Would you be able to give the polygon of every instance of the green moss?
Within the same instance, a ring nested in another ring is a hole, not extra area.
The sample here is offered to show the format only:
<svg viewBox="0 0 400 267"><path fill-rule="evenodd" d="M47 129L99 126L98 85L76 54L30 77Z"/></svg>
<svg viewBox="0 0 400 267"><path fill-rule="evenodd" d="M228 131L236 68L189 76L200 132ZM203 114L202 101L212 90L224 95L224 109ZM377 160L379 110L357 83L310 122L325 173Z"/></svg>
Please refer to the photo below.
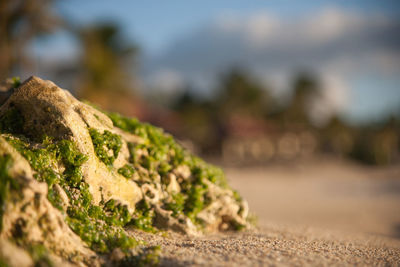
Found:
<svg viewBox="0 0 400 267"><path fill-rule="evenodd" d="M47 197L50 202L53 206L61 211L63 211L63 200L62 200L60 195L55 191L53 187L49 188Z"/></svg>
<svg viewBox="0 0 400 267"><path fill-rule="evenodd" d="M138 165L152 172L156 172L160 175L162 179L167 176L169 172L181 165L185 165L189 166L192 176L190 180L184 180L180 181L181 191L180 193L164 200L164 207L169 210L173 210L173 216L177 216L182 213L189 217L192 221L199 225L202 223L196 219L197 214L206 207L210 203L210 199L206 195L208 188L205 181L207 180L223 188L229 188L226 181L223 171L219 168L205 162L201 159L192 155L175 142L172 136L166 133L161 129L148 124L139 122L137 119L124 117L116 113L108 113L109 118L113 121L114 126L121 128L123 130L136 135L143 139L143 143L138 144L128 143L128 147L130 154L130 160L133 165ZM144 221L149 221L145 215ZM143 150L148 153L139 153L139 151L143 152Z"/></svg>
<svg viewBox="0 0 400 267"><path fill-rule="evenodd" d="M131 178L133 175L135 171L134 167L133 166L129 164L125 164L124 166L118 169L118 173L127 178Z"/></svg>
<svg viewBox="0 0 400 267"><path fill-rule="evenodd" d="M164 204L164 208L173 212L172 215L172 216L176 218L183 213L185 205L185 200L186 200L185 196L181 193L171 194L172 200L173 201L165 202Z"/></svg>
<svg viewBox="0 0 400 267"><path fill-rule="evenodd" d="M80 197L73 200L73 205L69 206L67 212L68 216L67 221L73 231L79 235L95 252L106 253L117 247L123 249L127 249L135 246L139 243L134 239L128 236L122 227L130 221L130 216L126 206L116 205L115 204L114 200L111 200L103 207L90 204L91 196L88 192L88 188L82 187L80 191L82 192Z"/></svg>
<svg viewBox="0 0 400 267"><path fill-rule="evenodd" d="M12 178L9 174L9 170L11 167L13 163L13 161L10 155L7 154L5 155L0 156L0 230L2 230L3 219L3 215L5 211L6 202L10 191L15 191L19 189L19 185L16 180Z"/></svg>
<svg viewBox="0 0 400 267"><path fill-rule="evenodd" d="M111 220L106 219L109 218L101 208L96 210L97 214L93 214L93 209L89 212L85 209L79 206L70 206L67 212L68 216L67 221L73 231L80 236L82 240L86 242L91 248L93 250L100 253L106 253L110 252L115 248L119 248L126 250L137 245L139 243L133 238L129 237L123 229L112 224L108 224Z"/></svg>
<svg viewBox="0 0 400 267"><path fill-rule="evenodd" d="M142 123L140 123L137 119L133 118L128 118L124 117L117 113L108 113L109 118L113 121L114 126L115 126L124 130L132 133L136 131L141 127Z"/></svg>
<svg viewBox="0 0 400 267"><path fill-rule="evenodd" d="M40 181L48 183L49 190L48 199L57 208L61 209L61 200L57 193L53 189L53 184L59 184L62 188L66 189L66 187L77 187L82 179L82 174L79 167L88 159L78 151L74 143L68 140L64 140L53 143L51 139L47 137L43 137L43 142L38 146L34 146L29 143L29 140L23 137L5 136L6 140L23 156L27 159L33 169L36 171L35 178ZM66 168L63 173L57 172L59 163L63 163Z"/></svg>
<svg viewBox="0 0 400 267"><path fill-rule="evenodd" d="M136 204L136 207L131 223L136 228L144 231L151 232L155 232L155 230L153 226L153 220L155 215L154 211L150 205L143 199Z"/></svg>
<svg viewBox="0 0 400 267"><path fill-rule="evenodd" d="M109 118L113 121L114 126L121 128L121 129L136 135L142 138L144 142L141 144L135 144L129 143L128 147L131 154L131 162L135 164L139 164L148 169L157 171L160 175L164 175L174 168L180 165L185 164L189 166L194 176L208 179L210 181L222 187L227 187L226 179L222 170L210 164L208 164L199 158L192 155L178 144L175 141L172 136L166 133L160 128L144 123L140 123L137 119L124 117L116 113L108 113ZM138 150L146 150L148 155L140 157L138 157L136 151Z"/></svg>
<svg viewBox="0 0 400 267"><path fill-rule="evenodd" d="M75 145L72 141L66 140L62 140L56 145L58 146L58 150L61 156L62 160L64 164L67 168L74 167L78 167L82 165L83 163L87 161L87 156L79 152Z"/></svg>
<svg viewBox="0 0 400 267"><path fill-rule="evenodd" d="M232 189L233 195L235 199L238 203L242 202L242 198L239 193L235 190L233 190Z"/></svg>
<svg viewBox="0 0 400 267"><path fill-rule="evenodd" d="M174 140L171 135L167 134L161 129L145 123L140 123L137 119L124 117L116 113L110 113L108 114L114 125L126 131L134 134L142 138L144 142L143 144L127 144L131 154L131 159L132 163L136 163L141 165L147 169L156 171L162 174L165 174L174 167L184 163L185 159L188 155L181 146L178 145ZM142 157L136 157L136 151L141 149L143 149L147 151L148 156Z"/></svg>
<svg viewBox="0 0 400 267"><path fill-rule="evenodd" d="M122 227L126 225L130 220L130 216L126 206L118 205L112 200L108 201L103 207L91 204L92 197L89 192L87 184L82 182L80 186L80 195L72 200L73 205L69 206L67 210L67 221L73 231L80 236L82 240L86 242L94 251L101 253L106 253L110 252L116 247L126 250L137 245L139 243L133 238L129 237Z"/></svg>
<svg viewBox="0 0 400 267"><path fill-rule="evenodd" d="M202 184L195 184L190 187L190 188L187 193L188 197L185 203L184 210L185 214L193 221L196 222L196 216L204 207L204 195L207 189L207 186Z"/></svg>
<svg viewBox="0 0 400 267"><path fill-rule="evenodd" d="M111 199L105 203L104 208L105 212L109 215L106 218L106 222L109 224L123 226L130 222L132 218L126 206L118 203L117 204L115 200Z"/></svg>
<svg viewBox="0 0 400 267"><path fill-rule="evenodd" d="M62 210L62 202L60 197L53 188L54 184L60 185L65 191L69 198L70 204L67 209L67 214L66 221L72 230L95 251L101 253L107 253L117 247L125 249L136 246L138 242L134 239L128 236L122 227L129 222L131 218L126 207L118 204L111 200L102 207L92 204L92 196L89 191L89 186L83 180L82 174L80 169L82 164L87 160L87 156L80 153L73 142L68 140L55 141L47 137L43 138L42 143L33 145L30 144L28 139L21 137L5 136L6 140L12 145L27 159L31 166L36 172L35 176L39 181L43 181L47 183L49 187L48 200L57 208ZM65 169L62 173L57 171L60 164L64 165Z"/></svg>
<svg viewBox="0 0 400 267"><path fill-rule="evenodd" d="M10 266L6 260L1 258L0 259L0 267L9 267Z"/></svg>
<svg viewBox="0 0 400 267"><path fill-rule="evenodd" d="M81 169L82 164L86 163L87 157L80 152L72 141L66 140L56 141L46 136L41 142L33 143L28 138L4 135L9 143L13 145L28 161L34 170L36 179L46 182L49 187L48 199L56 207L62 211L63 203L55 188L56 184L63 189L69 198L65 215L65 219L70 227L93 251L102 254L111 252L115 248L120 248L126 253L127 257L117 264L154 264L158 261L157 248L134 255L127 250L141 243L130 237L123 228L129 225L141 230L154 232L153 222L155 217L154 207L143 199L136 204L135 212L130 214L127 207L111 199L105 202L103 198L99 205L93 205L88 183L84 181ZM143 167L148 170L150 181L144 180L139 183L152 183L161 176L162 186L166 191L170 173L180 166L186 164L189 168L192 176L187 179L178 179L181 191L177 193L171 194L163 199L163 208L172 211L172 216L178 218L182 215L186 216L199 226L203 224L197 217L198 213L208 206L212 200L207 188L210 182L224 188L228 187L222 170L206 163L202 160L192 155L175 142L173 138L161 129L111 112L109 115L115 126L141 137L141 144L127 143L130 154L130 163L118 169L118 173L127 178L131 178L136 170L141 171ZM121 137L106 130L102 133L90 127L89 131L96 155L104 164L111 168L120 151L122 144ZM234 193L235 199L241 202L240 195Z"/></svg>
<svg viewBox="0 0 400 267"><path fill-rule="evenodd" d="M20 77L16 77L18 76L12 78L13 85L12 83L12 88L16 88L20 86L21 84L21 82Z"/></svg>
<svg viewBox="0 0 400 267"><path fill-rule="evenodd" d="M24 121L23 117L17 108L9 108L0 118L0 132L3 133L8 133L19 134L23 132L23 129Z"/></svg>
<svg viewBox="0 0 400 267"><path fill-rule="evenodd" d="M49 253L47 249L41 244L36 243L34 244L30 244L27 249L32 258L35 267L50 267L55 266L51 259L49 257Z"/></svg>
<svg viewBox="0 0 400 267"><path fill-rule="evenodd" d="M114 265L121 267L136 266L158 266L160 262L160 256L161 250L160 246L152 246L154 247L149 247L144 249L139 255L133 255L126 257L119 262Z"/></svg>
<svg viewBox="0 0 400 267"><path fill-rule="evenodd" d="M89 131L94 147L95 152L98 158L108 166L112 166L116 158L117 158L122 145L121 136L114 134L107 130L102 134L95 129L90 127Z"/></svg>

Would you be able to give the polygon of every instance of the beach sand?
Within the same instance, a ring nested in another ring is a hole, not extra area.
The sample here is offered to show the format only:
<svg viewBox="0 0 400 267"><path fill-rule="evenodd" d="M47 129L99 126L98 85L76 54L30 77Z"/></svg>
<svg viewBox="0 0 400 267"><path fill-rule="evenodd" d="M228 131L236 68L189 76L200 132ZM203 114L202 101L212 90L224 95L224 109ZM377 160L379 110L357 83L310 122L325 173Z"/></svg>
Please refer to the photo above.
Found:
<svg viewBox="0 0 400 267"><path fill-rule="evenodd" d="M172 233L153 236L143 233L137 233L151 245L159 245L163 248L161 266L253 266L288 265L292 266L315 265L325 265L400 266L400 166L381 168L364 167L341 161L319 159L300 163L282 164L249 168L225 168L230 184L242 194L249 202L250 210L258 216L258 226L254 229L245 232L210 235L195 238Z"/></svg>

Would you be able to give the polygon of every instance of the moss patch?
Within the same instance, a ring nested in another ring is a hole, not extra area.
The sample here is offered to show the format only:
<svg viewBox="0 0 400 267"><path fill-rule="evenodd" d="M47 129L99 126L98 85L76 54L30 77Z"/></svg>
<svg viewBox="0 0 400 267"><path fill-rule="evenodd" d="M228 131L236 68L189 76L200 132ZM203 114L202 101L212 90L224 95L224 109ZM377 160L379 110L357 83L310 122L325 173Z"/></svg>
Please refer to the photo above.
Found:
<svg viewBox="0 0 400 267"><path fill-rule="evenodd" d="M142 266L158 266L160 262L160 258L161 248L160 246L155 246L144 249L144 252L139 255L137 255L126 257L121 261L115 264L119 267Z"/></svg>
<svg viewBox="0 0 400 267"><path fill-rule="evenodd" d="M95 152L97 156L102 162L108 166L112 166L116 158L117 158L122 145L121 136L114 134L107 130L102 134L94 128L90 128L89 131L94 147Z"/></svg>
<svg viewBox="0 0 400 267"><path fill-rule="evenodd" d="M34 266L47 267L51 267L55 266L51 259L49 258L49 254L47 249L41 244L30 244L27 249L34 262Z"/></svg>
<svg viewBox="0 0 400 267"><path fill-rule="evenodd" d="M173 211L173 216L178 216L178 214L183 214L189 217L192 221L200 226L201 222L196 218L197 214L210 204L210 200L207 195L207 187L205 180L209 181L224 188L228 187L223 171L221 169L207 163L197 157L192 155L175 142L172 136L166 133L161 129L148 124L139 122L137 119L124 117L116 113L107 113L115 126L123 130L136 135L143 139L143 143L139 144L128 143L128 147L130 154L130 161L135 166L140 166L146 169L151 173L158 173L161 177L161 181L167 180L165 177L173 170L181 165L185 165L189 166L192 176L190 180L183 180L179 181L181 192L167 199L164 199L164 208ZM145 206L143 205L137 209L147 215L143 221L150 222L148 216L152 216L147 212L147 207L141 210Z"/></svg>
<svg viewBox="0 0 400 267"><path fill-rule="evenodd" d="M155 228L153 226L153 222L155 215L155 213L150 204L149 204L144 200L140 200L136 205L136 209L133 216L131 224L136 228L144 231L151 232L155 232Z"/></svg>
<svg viewBox="0 0 400 267"><path fill-rule="evenodd" d="M165 209L173 211L172 216L176 218L183 213L185 206L186 199L184 195L181 193L175 193L177 194L172 194L172 200L168 201L165 202L164 207Z"/></svg>
<svg viewBox="0 0 400 267"><path fill-rule="evenodd" d="M9 267L9 265L4 259L0 258L0 267Z"/></svg>
<svg viewBox="0 0 400 267"><path fill-rule="evenodd" d="M2 230L3 219L3 215L5 210L6 202L8 198L10 192L15 191L19 189L19 185L16 180L9 175L9 170L11 167L13 163L13 161L10 155L6 154L7 155L0 156L0 230Z"/></svg>
<svg viewBox="0 0 400 267"><path fill-rule="evenodd" d="M159 247L143 248L143 244L130 236L126 230L130 227L146 231L155 232L155 222L160 227L172 226L173 230L193 233L197 231L189 219L199 228L203 226L224 226L230 220L244 222L244 210L235 217L232 213L238 210L242 204L239 196L234 197L227 184L222 171L191 154L160 128L112 113L108 114L114 125L129 133L122 133L118 129L88 128L74 120L81 118L91 126L91 114L97 118L96 124L109 128L109 120L101 121L98 113L76 101L70 95L56 94L53 99L54 88L41 88L48 98L32 101L38 105L29 107L32 89L21 88L30 98L11 96L8 111L4 110L0 117L0 136L4 137L29 163L33 171L34 178L47 184L48 188L47 200L61 212L46 209L58 218L62 218L70 228L93 252L98 253L93 262L121 266L157 264ZM69 140L62 140L39 136L26 127L23 120L33 114L39 114L54 104L54 122L44 121L46 128L53 127L57 137L68 136ZM5 155L0 161L0 201L3 208L6 201L11 204L15 194L6 194L14 188L14 182L8 174L10 159ZM86 263L90 262L92 253L82 249L80 245L76 249L66 246L66 250L60 247L62 243L47 245L47 249L57 251L64 260L81 260L81 255ZM18 235L14 235L14 229L10 230L15 242L27 251L31 244L26 227L19 227ZM35 260L44 265L50 265L44 255L48 253L40 247L34 247L31 253ZM44 200L46 207L48 203L38 191L39 185L31 183L34 193L33 208L37 208ZM43 231L43 238L47 237L48 226L55 226L52 221L46 220L41 215L37 224ZM204 211L214 200L217 208L208 210L213 216L203 222L198 213ZM119 179L109 181L117 183L108 185L98 181L96 175L112 176ZM142 197L133 213L123 203ZM91 192L100 185L101 203L94 202ZM121 189L121 202L109 198L114 189ZM64 104L58 109L58 105L62 104L62 99L69 103L74 100L74 108L69 110ZM122 147L126 141L133 141L126 144L130 155L120 155ZM110 173L104 174L105 169L100 171L94 169L104 162ZM93 166L87 162L89 156L98 158ZM111 262L113 258L120 258L120 250L124 253L125 258L116 262ZM83 177L83 167L95 177ZM128 192L129 188L123 188L124 184L130 184L133 192ZM91 139L87 140L81 133L89 133ZM95 153L95 155L84 155L80 151ZM33 77L33 86L41 80ZM80 150L72 140L79 140ZM13 177L23 185L21 177ZM74 111L80 116L70 116ZM119 175L126 177L130 181L125 181ZM118 247L116 253L109 254ZM64 126L71 130L65 132ZM72 254L65 255L70 249ZM115 134L114 129L122 135ZM61 121L64 127L59 127ZM93 180L93 184L86 183ZM55 242L51 236L50 241Z"/></svg>
<svg viewBox="0 0 400 267"><path fill-rule="evenodd" d="M89 186L82 180L81 165L87 160L87 156L80 153L73 142L68 140L62 140L55 143L51 138L45 137L42 143L34 145L30 143L28 139L21 137L5 136L7 141L12 145L27 159L31 166L36 172L35 177L40 181L45 181L49 187L48 200L56 207L62 210L60 197L54 189L54 185L57 184L63 188L69 198L69 203L66 220L73 231L95 251L99 253L107 253L116 247L127 249L135 246L139 243L134 239L129 237L122 227L130 221L130 216L127 208L110 201L101 206L92 205L92 197L89 191ZM58 171L58 166L62 164L66 169L62 172Z"/></svg>
<svg viewBox="0 0 400 267"><path fill-rule="evenodd" d="M118 169L118 173L122 175L127 178L131 178L133 175L135 171L134 167L133 166L129 164L125 164L124 166Z"/></svg>
<svg viewBox="0 0 400 267"><path fill-rule="evenodd" d="M12 87L15 88L19 87L21 84L21 82L20 77L16 77L18 76L12 78Z"/></svg>

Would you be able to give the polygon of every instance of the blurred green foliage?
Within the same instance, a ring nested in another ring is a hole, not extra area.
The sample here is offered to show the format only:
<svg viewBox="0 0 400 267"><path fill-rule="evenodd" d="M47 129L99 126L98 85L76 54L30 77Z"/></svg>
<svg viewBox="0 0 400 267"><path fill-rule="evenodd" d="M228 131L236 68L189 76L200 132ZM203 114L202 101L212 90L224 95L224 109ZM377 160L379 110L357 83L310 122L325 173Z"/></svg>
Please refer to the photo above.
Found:
<svg viewBox="0 0 400 267"><path fill-rule="evenodd" d="M238 69L234 69L222 76L219 87L217 89L217 95L214 101L215 108L219 114L223 119L227 119L232 113L256 117L258 116L262 116L270 111L273 103L271 96L269 95L268 88L264 88L259 81L243 70Z"/></svg>
<svg viewBox="0 0 400 267"><path fill-rule="evenodd" d="M306 131L311 133L317 138L317 148L315 153L325 153L345 158L356 160L362 163L373 165L384 165L398 162L400 157L400 122L398 117L393 116L387 119L360 126L351 125L337 115L332 116L330 120L324 125L314 125L310 115L310 106L313 101L317 101L322 89L317 78L309 74L298 75L292 84L291 97L285 102L280 102L273 98L266 87L242 70L235 69L223 76L217 89L216 97L201 101L186 90L176 102L173 107L183 117L185 128L185 134L198 145L203 153L216 152L221 152L221 143L232 134L227 124L232 117L239 115L245 120L260 119L268 125L273 126L278 135L282 135L286 133ZM266 139L271 137L271 132L265 132ZM251 132L247 138L251 139Z"/></svg>

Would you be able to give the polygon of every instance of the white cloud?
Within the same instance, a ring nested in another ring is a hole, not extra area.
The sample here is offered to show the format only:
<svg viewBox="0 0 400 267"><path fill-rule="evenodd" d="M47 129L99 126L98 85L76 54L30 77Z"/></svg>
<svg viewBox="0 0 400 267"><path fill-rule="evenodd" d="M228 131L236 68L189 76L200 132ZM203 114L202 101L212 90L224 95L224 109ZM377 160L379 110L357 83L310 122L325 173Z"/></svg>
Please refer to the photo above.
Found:
<svg viewBox="0 0 400 267"><path fill-rule="evenodd" d="M346 108L349 103L349 88L345 81L341 77L330 74L325 74L321 77L322 89L320 96L310 105L311 117L315 124L323 124L326 119L339 112Z"/></svg>
<svg viewBox="0 0 400 267"><path fill-rule="evenodd" d="M339 38L347 32L356 29L359 23L363 24L363 18L361 18L355 14L347 13L341 10L334 8L327 8L315 16L308 19L303 22L299 24L303 27L301 33L306 33L304 37L309 38L311 42L328 43L338 38Z"/></svg>
<svg viewBox="0 0 400 267"><path fill-rule="evenodd" d="M262 45L270 39L275 37L277 30L279 30L279 21L272 16L268 14L264 13L260 13L249 18L246 24L244 29L247 33L249 39L253 44L257 46Z"/></svg>
<svg viewBox="0 0 400 267"><path fill-rule="evenodd" d="M162 91L169 92L179 90L184 86L184 81L180 73L171 69L162 69L157 71L152 75L149 78L150 83L150 87L155 88Z"/></svg>

